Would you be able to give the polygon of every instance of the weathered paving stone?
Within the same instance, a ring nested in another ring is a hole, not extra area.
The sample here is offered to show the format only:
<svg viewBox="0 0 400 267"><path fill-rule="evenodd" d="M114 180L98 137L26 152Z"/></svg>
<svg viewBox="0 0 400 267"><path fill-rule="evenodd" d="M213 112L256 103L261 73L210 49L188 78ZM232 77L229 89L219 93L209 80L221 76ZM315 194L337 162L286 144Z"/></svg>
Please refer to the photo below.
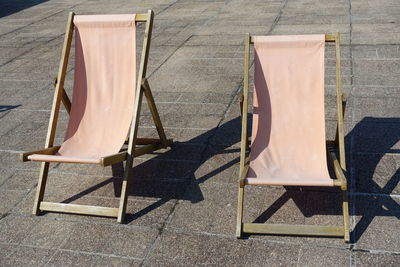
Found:
<svg viewBox="0 0 400 267"><path fill-rule="evenodd" d="M399 240L394 232L398 227L400 215L400 202L397 196L392 197L383 195L376 195L372 196L366 195L359 195L354 198L354 205L351 212L355 218L353 236L356 249L366 250L383 251L395 252L399 251L400 244Z"/></svg>
<svg viewBox="0 0 400 267"><path fill-rule="evenodd" d="M125 258L121 258L113 256L108 256L92 254L89 254L71 251L58 251L51 259L47 264L47 266L94 266L98 265L109 266L140 266L141 260L135 259Z"/></svg>
<svg viewBox="0 0 400 267"><path fill-rule="evenodd" d="M38 176L39 172L23 171L16 171L2 184L0 184L0 189L3 190L11 190L28 191L33 188L37 181Z"/></svg>
<svg viewBox="0 0 400 267"><path fill-rule="evenodd" d="M381 153L367 154L360 153L353 156L356 158L353 160L354 164L354 186L353 190L358 192L384 194L388 195L391 194L400 194L400 186L399 184L400 174L399 170L400 166L400 156L397 154L385 154Z"/></svg>
<svg viewBox="0 0 400 267"><path fill-rule="evenodd" d="M115 225L104 225L98 224L78 223L73 226L71 234L60 248L75 251L77 251L106 254L126 257L141 258L145 256L146 252L151 246L155 239L158 231L154 229L134 227L133 228L123 227L118 227Z"/></svg>
<svg viewBox="0 0 400 267"><path fill-rule="evenodd" d="M386 253L372 252L374 253L362 252L356 252L355 255L355 263L360 266L374 266L372 265L379 266L398 266L398 265L400 261L400 255L398 254Z"/></svg>
<svg viewBox="0 0 400 267"><path fill-rule="evenodd" d="M367 120L371 117L376 118L376 120L380 120L384 122L388 119L395 118L399 116L400 110L400 98L366 98L354 98L354 104L353 123L359 123L360 121Z"/></svg>
<svg viewBox="0 0 400 267"><path fill-rule="evenodd" d="M21 245L34 247L38 247L51 249L55 249L60 247L66 239L68 239L71 234L74 227L74 223L62 221L52 220L41 220L40 223L36 224L21 242Z"/></svg>
<svg viewBox="0 0 400 267"><path fill-rule="evenodd" d="M205 151L201 166L196 170L195 175L197 181L202 182L209 180L214 182L218 182L238 184L237 183L239 168L238 164L239 160L239 156L240 150L235 146L216 146Z"/></svg>
<svg viewBox="0 0 400 267"><path fill-rule="evenodd" d="M5 214L9 212L12 208L25 198L26 194L26 191L22 190L0 190L0 214Z"/></svg>
<svg viewBox="0 0 400 267"><path fill-rule="evenodd" d="M39 218L24 217L9 215L0 220L0 243L20 244L26 237L34 226L38 224L40 220Z"/></svg>
<svg viewBox="0 0 400 267"><path fill-rule="evenodd" d="M51 259L56 250L39 248L35 247L15 246L10 254L4 257L0 257L0 264L3 266L43 266Z"/></svg>
<svg viewBox="0 0 400 267"><path fill-rule="evenodd" d="M160 265L175 266L200 265L237 266L256 266L263 265L267 262L271 265L276 265L295 266L297 261L298 256L299 246L289 244L285 245L270 243L254 240L238 240L233 237L221 237L210 235L191 234L166 231L163 235L157 242L153 252L145 263L145 266L156 266ZM219 252L222 247L224 248L224 253Z"/></svg>
<svg viewBox="0 0 400 267"><path fill-rule="evenodd" d="M353 65L354 63L354 85L367 85L371 86L375 85L382 86L398 86L398 76L399 72L398 70L400 63L400 59L393 59L387 60L383 59L373 60L359 60L355 59Z"/></svg>
<svg viewBox="0 0 400 267"><path fill-rule="evenodd" d="M300 249L298 266L302 266L349 266L350 262L350 252L349 250L333 248L325 247L303 246Z"/></svg>

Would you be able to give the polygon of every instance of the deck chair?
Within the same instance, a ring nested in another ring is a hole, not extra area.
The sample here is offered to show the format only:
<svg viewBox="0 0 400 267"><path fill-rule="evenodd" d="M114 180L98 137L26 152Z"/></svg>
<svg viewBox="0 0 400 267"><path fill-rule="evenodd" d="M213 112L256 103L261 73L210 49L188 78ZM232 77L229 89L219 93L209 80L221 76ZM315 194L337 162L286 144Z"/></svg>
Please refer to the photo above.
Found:
<svg viewBox="0 0 400 267"><path fill-rule="evenodd" d="M349 243L349 217L345 157L345 149L343 131L343 116L346 97L342 94L340 76L340 40L339 33L322 35L258 36L246 35L245 44L244 85L240 95L242 119L238 205L236 237L240 238L245 233L318 236L341 236ZM343 226L296 225L257 223L243 223L244 193L246 185L268 186L307 186L340 187L343 193ZM325 130L324 89L324 60L325 42L335 42L336 51L337 132L335 140L326 141ZM247 133L250 48L250 44L254 44L254 82L252 135L250 140ZM329 176L327 154L330 158L335 175L334 180ZM335 156L338 150L339 157Z"/></svg>
<svg viewBox="0 0 400 267"><path fill-rule="evenodd" d="M55 85L55 91L46 141L44 150L22 153L19 158L23 161L37 161L42 162L34 204L33 213L37 215L42 211L46 211L81 214L111 217L117 217L118 222L123 222L126 210L128 191L134 156L135 157L172 145L172 139L167 139L146 77L146 70L148 59L154 13L150 9L148 13L140 14L114 15L79 15L69 14L59 70ZM122 186L119 208L103 207L47 202L43 200L50 162L96 164L102 166L109 166L126 160ZM146 98L160 139L137 138L140 113L143 94ZM68 60L74 28L75 28L75 60L73 96L71 102L64 88ZM64 141L61 146L53 146L61 101L70 115ZM145 22L145 28L142 52L136 79L136 26L137 22ZM128 147L121 150L126 142Z"/></svg>

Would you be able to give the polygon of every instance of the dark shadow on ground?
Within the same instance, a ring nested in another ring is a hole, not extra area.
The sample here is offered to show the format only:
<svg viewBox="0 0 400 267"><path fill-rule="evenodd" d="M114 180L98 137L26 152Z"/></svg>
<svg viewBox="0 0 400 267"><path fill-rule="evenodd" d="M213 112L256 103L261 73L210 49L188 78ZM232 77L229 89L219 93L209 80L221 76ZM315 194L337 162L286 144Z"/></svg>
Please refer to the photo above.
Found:
<svg viewBox="0 0 400 267"><path fill-rule="evenodd" d="M3 17L16 13L20 11L31 7L48 1L49 0L25 0L21 1L15 0L4 0L0 1L0 18Z"/></svg>
<svg viewBox="0 0 400 267"><path fill-rule="evenodd" d="M0 112L3 112L13 109L17 108L22 105L0 105Z"/></svg>
<svg viewBox="0 0 400 267"><path fill-rule="evenodd" d="M204 198L200 188L200 184L212 178L219 173L240 162L238 157L200 177L195 177L196 170L212 157L219 154L239 152L239 149L229 148L240 141L241 119L237 117L205 133L185 142L176 142L170 151L159 153L154 157L134 167L129 196L135 196L155 198L159 200L140 211L134 214L126 214L126 224L156 209L168 201L175 199L182 199L196 203L202 201ZM371 197L371 201L363 204L356 202L355 209L352 209L352 202L350 202L350 215L361 217L352 234L352 242L356 242L365 231L375 216L397 216L390 211L399 211L400 206L388 196L399 183L399 170L388 180L385 186L381 187L373 179L374 171L385 153L400 153L392 148L400 139L400 119L394 118L365 118L357 124L351 132L344 138L348 148L351 141L355 143L357 151L363 147L369 150L380 149L375 157L362 166L362 180L358 177L351 177L347 174L349 187L352 192L374 192L388 197ZM342 215L341 205L342 201L342 194L339 188L315 187L302 187L286 186L286 192L279 197L262 213L253 221L259 223L266 223L288 200L292 199L304 216L309 217L316 215ZM124 166L120 163L113 166L113 177L86 190L64 201L70 202L94 191L108 184L113 183L116 198L120 196L121 185ZM209 153L205 153L200 160L189 163L185 160L168 161L176 156L177 150L184 155L192 153L190 147L194 144L201 144L206 145L210 142L217 144ZM380 133L371 132L369 127L381 127L381 136L372 136ZM190 185L190 194L185 194ZM385 127L385 125L395 125L395 127ZM355 167L348 164L348 169ZM355 201L353 196L349 201ZM351 187L352 183L355 187Z"/></svg>
<svg viewBox="0 0 400 267"><path fill-rule="evenodd" d="M353 161L357 168L352 183L352 191L362 193L373 193L373 195L367 196L354 196L355 208L352 215L359 216L360 218L355 226L353 233L353 241L357 242L366 230L376 216L393 216L400 219L400 205L394 200L390 196L399 184L400 180L400 169L396 170L391 177L377 183L374 179L374 174L380 162L387 153L394 154L400 154L400 150L393 148L400 140L400 118L382 118L366 117L360 121L346 137L346 142L353 138L355 150ZM381 177L375 177L376 180Z"/></svg>
<svg viewBox="0 0 400 267"><path fill-rule="evenodd" d="M239 149L226 149L240 141L241 122L241 118L235 118L223 124L185 142L175 142L170 150L163 152L158 152L152 153L156 156L139 164L133 168L132 173L131 182L129 188L129 196L154 198L159 200L140 211L134 214L127 214L124 222L128 223L159 207L170 200L187 200L193 203L199 202L204 199L203 195L200 189L200 184L210 179L219 173L239 162L239 157L203 176L196 179L195 174L196 170L212 157L218 154L239 152ZM113 183L115 197L120 197L124 167L124 163L119 163L112 166L113 176L106 180L62 201L64 203L70 203L107 185ZM196 157L193 150L193 146L199 146L206 150L208 142L213 142L218 143L212 151L208 151L198 160L188 161L184 160L186 155ZM182 160L170 160L179 157L177 154L183 155ZM190 184L191 191L190 194L185 194ZM224 140L217 140L220 138Z"/></svg>
<svg viewBox="0 0 400 267"><path fill-rule="evenodd" d="M354 160L350 161L348 156L348 169L352 168L356 168L355 177L351 177L347 172L348 185L350 193L373 193L362 201L357 201L358 194L350 198L350 215L353 216L361 217L351 234L353 243L357 242L376 216L394 216L400 219L400 205L389 196L400 182L400 171L399 169L389 178L384 186L378 185L373 176L378 165L386 153L393 153L398 154L400 150L391 148L400 141L400 118L376 118L366 117L356 125L348 135L344 138L348 149L351 142L355 142L355 151L353 151ZM287 191L283 194L259 216L253 221L257 223L264 223L276 213L279 209L283 207L288 200L292 199L305 217L310 217L316 215L342 215L341 205L342 201L342 195L340 189L336 188L312 187L285 187ZM369 159L365 160L363 152L369 152ZM357 166L350 166L350 162ZM378 151L372 153L370 151Z"/></svg>
<svg viewBox="0 0 400 267"><path fill-rule="evenodd" d="M17 108L22 105L0 105L0 119L1 119L7 115L8 113L9 115L10 110ZM2 113L3 112L5 113Z"/></svg>

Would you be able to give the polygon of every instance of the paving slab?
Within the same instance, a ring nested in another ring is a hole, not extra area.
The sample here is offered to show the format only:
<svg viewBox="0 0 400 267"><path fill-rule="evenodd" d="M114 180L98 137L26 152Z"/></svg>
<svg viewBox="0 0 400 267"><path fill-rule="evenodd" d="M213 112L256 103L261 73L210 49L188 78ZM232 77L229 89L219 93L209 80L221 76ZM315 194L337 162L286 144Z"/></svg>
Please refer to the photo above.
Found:
<svg viewBox="0 0 400 267"><path fill-rule="evenodd" d="M380 266L378 265L385 266L397 266L400 261L400 255L396 254L382 253L377 252L373 253L361 252L356 252L355 255L355 264L359 266Z"/></svg>
<svg viewBox="0 0 400 267"><path fill-rule="evenodd" d="M73 226L71 234L62 245L61 248L62 249L111 255L141 259L146 255L146 251L150 248L157 236L158 230L139 227L127 228L129 227L120 227L108 225L82 223L78 223Z"/></svg>
<svg viewBox="0 0 400 267"><path fill-rule="evenodd" d="M387 252L397 252L399 249L400 243L397 235L393 233L398 227L400 215L400 199L395 196L375 195L373 196L361 194L354 197L354 204L352 213L354 216L354 227L353 238L356 243L355 246L356 249Z"/></svg>
<svg viewBox="0 0 400 267"><path fill-rule="evenodd" d="M354 166L355 177L354 182L355 184L353 190L359 192L382 194L392 195L393 194L400 194L399 180L400 176L399 170L400 166L400 158L398 154L365 154L361 153L355 155Z"/></svg>
<svg viewBox="0 0 400 267"><path fill-rule="evenodd" d="M33 247L13 246L13 251L8 255L4 257L0 257L0 264L3 266L31 266L35 265L40 266L44 266L53 256L56 250Z"/></svg>
<svg viewBox="0 0 400 267"><path fill-rule="evenodd" d="M141 260L134 259L124 258L113 256L108 256L96 254L83 253L79 252L64 250L59 250L51 259L51 260L47 262L46 266L97 266L101 265L106 266L116 266L127 267L140 266Z"/></svg>
<svg viewBox="0 0 400 267"><path fill-rule="evenodd" d="M150 258L145 262L145 266L156 266L160 265L175 266L199 265L226 266L238 265L257 266L268 264L276 266L280 265L291 266L295 266L298 258L299 246L293 245L286 245L270 243L265 243L255 240L237 240L231 237L222 237L210 235L187 234L183 233L166 231L157 242L155 247L151 254ZM224 254L219 250L223 248Z"/></svg>

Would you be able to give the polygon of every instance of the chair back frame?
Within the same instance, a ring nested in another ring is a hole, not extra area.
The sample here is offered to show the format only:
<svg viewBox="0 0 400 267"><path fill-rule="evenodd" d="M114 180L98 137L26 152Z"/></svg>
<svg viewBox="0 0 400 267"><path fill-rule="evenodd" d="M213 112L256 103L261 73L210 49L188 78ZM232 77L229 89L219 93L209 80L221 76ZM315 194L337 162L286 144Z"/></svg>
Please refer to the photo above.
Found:
<svg viewBox="0 0 400 267"><path fill-rule="evenodd" d="M126 209L129 185L132 169L134 157L149 153L161 148L166 148L172 144L172 139L167 139L162 125L146 75L152 31L154 12L150 10L146 13L136 14L135 19L135 23L142 22L146 23L143 41L142 51L137 79L134 108L128 142L128 150L102 158L100 165L106 166L127 160L126 161L120 199L119 208L114 208L80 205L59 203L45 202L43 200L49 167L49 162L42 162L39 177L38 186L35 197L34 203L33 214L37 215L42 211L50 211L113 217L117 217L118 222L122 222L124 218ZM63 103L69 115L71 108L71 102L64 88L66 73L74 29L74 19L75 13L70 12L68 18L58 74L55 80L55 90L46 140L45 149L41 150L23 153L20 155L21 161L29 161L28 156L34 154L55 154L58 150L60 146L54 146L54 142L61 102ZM143 93L144 93L160 139L142 138L137 138L138 127ZM137 145L144 145L138 149ZM131 75L135 76L135 72Z"/></svg>
<svg viewBox="0 0 400 267"><path fill-rule="evenodd" d="M278 234L297 235L336 236L343 236L346 242L350 242L349 227L349 217L347 187L347 182L345 174L346 170L345 149L343 123L346 100L346 96L342 93L340 63L340 33L333 34L325 34L325 42L335 42L336 76L336 96L337 118L337 127L335 140L327 141L327 151L333 166L337 180L334 180L334 186L340 186L343 193L343 204L342 206L344 222L343 227L337 226L321 226L299 225L277 225L249 223L242 223L243 217L245 179L249 168L250 160L250 140L247 129L248 117L249 74L250 62L250 46L254 43L254 39L250 34L246 34L245 39L245 50L244 71L243 90L239 91L242 127L241 136L239 179L239 191L238 196L237 219L236 236L240 238L243 232L248 233ZM339 159L337 159L335 151L337 147Z"/></svg>

